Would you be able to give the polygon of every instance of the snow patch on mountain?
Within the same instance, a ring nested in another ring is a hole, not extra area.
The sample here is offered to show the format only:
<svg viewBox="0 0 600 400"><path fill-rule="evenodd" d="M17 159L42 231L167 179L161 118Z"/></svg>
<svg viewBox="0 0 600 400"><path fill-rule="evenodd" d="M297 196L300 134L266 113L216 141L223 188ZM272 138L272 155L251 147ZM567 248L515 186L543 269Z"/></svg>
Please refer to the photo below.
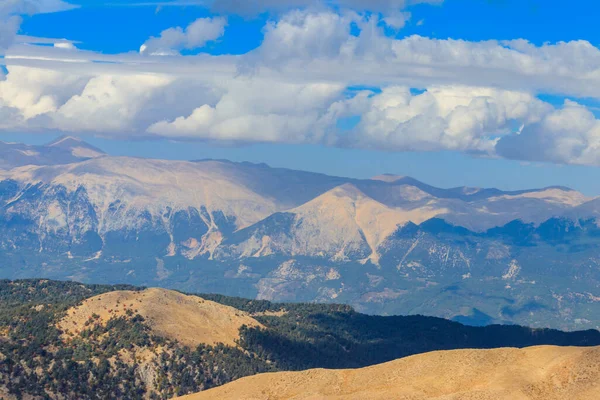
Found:
<svg viewBox="0 0 600 400"><path fill-rule="evenodd" d="M506 273L502 276L502 279L507 280L512 280L516 279L516 278L519 273L521 268L516 260L512 259L509 265L508 271L507 269Z"/></svg>

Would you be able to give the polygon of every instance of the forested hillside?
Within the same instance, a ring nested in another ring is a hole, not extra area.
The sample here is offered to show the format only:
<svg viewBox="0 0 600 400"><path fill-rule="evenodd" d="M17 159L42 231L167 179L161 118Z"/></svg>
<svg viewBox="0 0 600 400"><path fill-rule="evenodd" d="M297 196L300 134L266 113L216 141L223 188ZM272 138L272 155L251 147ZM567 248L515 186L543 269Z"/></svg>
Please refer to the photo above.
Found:
<svg viewBox="0 0 600 400"><path fill-rule="evenodd" d="M568 333L552 330L507 326L470 327L438 318L416 316L402 317L370 316L354 312L349 306L316 304L283 304L214 295L186 296L198 303L213 302L233 307L239 317L250 316L259 323L253 326L242 325L236 345L230 346L222 344L187 346L157 329L157 321L144 318L134 304L123 304L119 313L111 311L108 320L95 313L86 317L81 329L59 329L61 322L74 315L78 305L99 299L109 292L128 291L136 293L143 289L120 285L83 285L78 283L41 280L0 281L0 398L83 399L125 398L130 399L165 399L218 386L241 377L264 372L313 368L352 368L381 363L405 356L434 350L468 348L519 347L542 344L589 346L600 345L600 333L594 330Z"/></svg>

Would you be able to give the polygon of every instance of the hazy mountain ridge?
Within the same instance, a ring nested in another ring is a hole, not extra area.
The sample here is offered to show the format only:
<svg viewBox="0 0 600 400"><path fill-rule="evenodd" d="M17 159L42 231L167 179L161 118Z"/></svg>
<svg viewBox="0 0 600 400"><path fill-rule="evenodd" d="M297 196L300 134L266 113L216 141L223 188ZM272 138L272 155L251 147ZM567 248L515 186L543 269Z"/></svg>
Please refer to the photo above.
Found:
<svg viewBox="0 0 600 400"><path fill-rule="evenodd" d="M81 161L107 155L103 151L77 138L68 136L64 136L44 145L27 145L19 143L14 143L0 142L0 169L9 169L21 166L30 165L51 165L64 164Z"/></svg>
<svg viewBox="0 0 600 400"><path fill-rule="evenodd" d="M17 193L4 193L6 215L21 214L19 206L29 200L38 202L35 206L27 205L29 219L39 221L42 232L51 234L67 229L75 242L81 234L90 231L104 237L107 233L122 230L151 230L168 234L171 245L180 246L175 240L177 223L186 215L190 223L200 225L202 234L185 238L202 244L203 235L217 231L226 234L260 223L276 212L289 212L306 221L329 203L332 210L342 206L340 198L351 208L356 200L353 192L360 193L363 209L358 211L364 226L347 232L355 238L345 238L346 233L330 232L320 244L329 247L328 252L306 246L302 251L290 248L290 254L300 255L337 254L339 259L352 258L352 254L343 254L345 245L365 241L376 259L376 249L396 228L408 222L420 223L435 216L478 232L516 220L538 223L585 203L587 198L574 191L556 188L523 192L502 192L484 189L470 194L459 194L457 189L436 189L406 177L390 182L338 178L317 174L270 168L260 165L238 164L217 161L187 162L138 159L123 157L103 157L62 166L27 166L0 173L0 178L7 184L13 181L18 187ZM79 203L84 209L94 208L88 215L73 215L60 201L67 204ZM339 229L348 224L349 214L339 220L332 214L329 223ZM73 219L88 221L74 228ZM317 216L312 225L326 225ZM384 219L387 227L375 226ZM286 173L292 177L287 181L282 177ZM269 183L272 176L276 183Z"/></svg>
<svg viewBox="0 0 600 400"><path fill-rule="evenodd" d="M190 162L104 156L64 165L24 166L0 172L0 251L7 261L0 271L5 278L42 276L104 282L122 282L208 291L212 286L223 293L283 301L343 301L369 313L421 313L453 318L472 318L477 314L484 320L566 328L599 327L600 315L588 313L598 302L600 231L597 225L598 202L568 188L555 187L515 192L474 188L439 189L407 177L377 177L373 179L351 179L253 164L210 160ZM59 140L56 146L72 147L71 138Z"/></svg>

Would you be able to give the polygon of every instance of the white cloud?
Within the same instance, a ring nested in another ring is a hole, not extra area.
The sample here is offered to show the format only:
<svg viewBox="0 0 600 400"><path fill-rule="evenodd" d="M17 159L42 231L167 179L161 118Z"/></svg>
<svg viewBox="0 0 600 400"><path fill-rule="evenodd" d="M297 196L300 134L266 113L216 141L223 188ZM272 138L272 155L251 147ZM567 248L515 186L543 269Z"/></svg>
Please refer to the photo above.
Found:
<svg viewBox="0 0 600 400"><path fill-rule="evenodd" d="M56 42L52 44L55 48L59 48L69 50L75 50L76 48L75 44L74 44L71 42Z"/></svg>
<svg viewBox="0 0 600 400"><path fill-rule="evenodd" d="M39 131L51 130L95 132L107 136L156 136L179 139L242 142L323 143L329 145L401 151L428 151L449 150L526 160L600 165L600 122L585 107L568 101L559 109L537 98L537 93L554 93L574 97L600 97L600 50L584 40L535 46L523 40L510 42L443 40L414 36L398 39L384 36L381 14L367 17L351 11L337 12L322 10L294 10L267 24L262 45L246 55L149 57L135 53L112 55L79 50L69 45L53 48L48 46L12 45L3 61L10 71L0 83L0 129ZM175 54L182 49L199 47L221 36L226 23L225 19L200 19L184 29L174 28L146 42L146 54ZM360 123L350 131L338 132L339 119L360 116ZM381 91L349 89L353 87L381 87ZM404 2L380 2L374 6L397 5ZM427 90L415 93L409 89L416 87Z"/></svg>
<svg viewBox="0 0 600 400"><path fill-rule="evenodd" d="M361 115L361 121L353 131L350 145L362 147L372 147L389 150L414 151L427 151L448 150L478 152L493 155L495 145L499 137L514 134L515 127L540 121L545 115L552 111L552 107L528 93L477 87L449 86L429 88L425 93L413 94L408 87L387 87L380 93L370 97Z"/></svg>
<svg viewBox="0 0 600 400"><path fill-rule="evenodd" d="M538 123L525 126L519 135L513 135L501 139L496 147L499 155L507 158L570 164L600 165L600 121L586 108L572 101L567 100L562 108L555 110Z"/></svg>
<svg viewBox="0 0 600 400"><path fill-rule="evenodd" d="M51 70L13 66L9 68L9 73L4 81L0 81L0 105L18 110L25 120L47 113L56 111L57 107L69 99L84 87L85 81L83 77Z"/></svg>
<svg viewBox="0 0 600 400"><path fill-rule="evenodd" d="M413 95L408 87L388 87L378 94L366 91L359 92L356 96L344 96L343 87L323 84L289 84L258 79L238 79L230 82L222 96L215 105L205 104L195 109L190 115L155 123L149 128L149 132L165 137L251 142L325 143L332 145L384 149L390 151L427 151L448 150L483 153L494 156L496 143L501 137L513 135L519 126L535 124L554 111L553 107L528 93L485 88L457 86L431 88L423 93ZM359 115L362 121L349 132L337 137L336 124L339 119Z"/></svg>
<svg viewBox="0 0 600 400"><path fill-rule="evenodd" d="M185 30L180 27L170 28L161 32L160 37L152 37L143 44L140 49L140 53L151 55L173 55L184 49L190 50L204 47L208 42L216 40L223 36L227 22L226 18L220 17L214 18L199 18L187 26Z"/></svg>
<svg viewBox="0 0 600 400"><path fill-rule="evenodd" d="M477 42L448 39L433 39L415 35L399 39L385 36L378 16L365 17L352 13L293 11L266 25L264 43L253 52L240 58L242 64L252 70L262 67L273 68L297 79L334 81L373 86L400 85L423 87L434 85L447 85L490 86L515 90L561 94L579 97L596 97L600 91L600 50L586 41L574 41L534 46L525 41L498 42L493 40ZM351 26L359 27L359 34L351 34Z"/></svg>
<svg viewBox="0 0 600 400"><path fill-rule="evenodd" d="M172 119L184 114L188 114L200 104L207 102L214 102L217 98L212 88L200 83L178 79L172 76L160 74L77 74L36 68L11 66L5 80L0 82L0 110L10 109L12 114L18 113L19 118L13 117L14 125L3 124L5 129L38 130L57 130L69 132L94 132L110 136L127 136L146 135L146 128L157 121L164 119Z"/></svg>
<svg viewBox="0 0 600 400"><path fill-rule="evenodd" d="M297 58L309 60L317 58L334 58L340 56L350 37L350 24L360 18L352 14L341 15L330 12L308 13L301 11L293 11L283 16L280 20L269 22L266 27L263 43L256 52L258 56L257 61L268 65L276 65L284 63L291 59Z"/></svg>
<svg viewBox="0 0 600 400"><path fill-rule="evenodd" d="M206 139L245 142L261 142L318 143L323 141L326 134L336 123L330 117L330 106L340 97L344 87L330 84L295 84L269 81L264 79L239 77L226 83L222 97L213 105L205 104L197 108L188 116L183 116L171 121L160 121L149 127L148 132L162 136L191 139Z"/></svg>
<svg viewBox="0 0 600 400"><path fill-rule="evenodd" d="M600 165L600 122L584 107L568 101L560 110L526 92L467 86L434 86L421 93L412 93L407 86L390 86L377 93L366 90L350 95L345 85L318 82L302 83L275 80L271 75L232 76L228 79L209 82L161 74L76 74L26 67L11 66L6 79L0 83L0 109L3 119L0 129L25 130L54 130L97 133L113 137L152 136L190 140L212 140L243 143L254 142L317 143L337 146L380 149L390 151L428 151L449 150L528 160ZM340 135L336 125L341 118L358 116L362 119L355 128Z"/></svg>
<svg viewBox="0 0 600 400"><path fill-rule="evenodd" d="M195 77L201 74L220 73L225 69L230 76L236 65L252 66L251 72L272 73L281 79L307 83L319 81L340 84L379 86L398 85L416 87L441 85L489 86L513 90L561 94L576 97L596 97L600 91L600 50L584 40L535 46L523 41L500 43L496 41L473 42L448 39L444 40L415 36L398 39L389 38L384 35L376 17L367 19L352 13L342 14L323 12L294 11L271 23L266 28L264 43L252 53L238 56L191 56L172 58L137 57L131 54L113 55L79 51L66 54L43 47L21 46L11 48L4 62L13 65L41 66L65 69L74 67L58 64L69 60L86 61L102 61L103 65L89 65L77 67L100 72L122 70L152 73L162 73ZM349 27L354 24L361 28L358 36L351 34Z"/></svg>
<svg viewBox="0 0 600 400"><path fill-rule="evenodd" d="M98 132L131 131L138 131L137 123L140 116L148 111L146 107L156 92L170 83L169 78L165 77L149 75L130 76L124 77L106 75L94 77L88 81L80 94L76 94L58 108L50 116L55 127L67 131L94 131Z"/></svg>
<svg viewBox="0 0 600 400"><path fill-rule="evenodd" d="M14 41L21 23L21 15L31 15L43 13L49 13L63 11L76 7L61 0L2 0L0 3L0 54L11 45Z"/></svg>

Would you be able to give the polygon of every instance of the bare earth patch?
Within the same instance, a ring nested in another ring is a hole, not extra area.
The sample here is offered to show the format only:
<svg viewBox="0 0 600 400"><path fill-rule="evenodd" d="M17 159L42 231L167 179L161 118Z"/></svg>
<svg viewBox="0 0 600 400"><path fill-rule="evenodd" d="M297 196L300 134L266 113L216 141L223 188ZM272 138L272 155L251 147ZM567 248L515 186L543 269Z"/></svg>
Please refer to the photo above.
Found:
<svg viewBox="0 0 600 400"><path fill-rule="evenodd" d="M141 315L156 335L179 341L186 346L195 347L201 344L213 345L220 343L231 346L236 346L235 341L239 339L239 329L244 325L251 327L263 326L248 314L239 310L194 296L185 295L178 292L162 289L153 288L142 291L118 291L107 293L87 299L80 305L69 310L66 317L61 320L58 326L64 333L65 338L88 328L96 324L104 324L113 317L124 316L131 313Z"/></svg>
<svg viewBox="0 0 600 400"><path fill-rule="evenodd" d="M326 370L318 369L299 372L271 373L244 378L224 386L193 395L182 397L181 400L232 399L267 399L271 400L288 399L413 400L435 399L440 400L561 400L565 399L576 400L600 399L600 348L584 348L541 346L524 349L462 350L433 352L405 358L379 365L355 370Z"/></svg>

